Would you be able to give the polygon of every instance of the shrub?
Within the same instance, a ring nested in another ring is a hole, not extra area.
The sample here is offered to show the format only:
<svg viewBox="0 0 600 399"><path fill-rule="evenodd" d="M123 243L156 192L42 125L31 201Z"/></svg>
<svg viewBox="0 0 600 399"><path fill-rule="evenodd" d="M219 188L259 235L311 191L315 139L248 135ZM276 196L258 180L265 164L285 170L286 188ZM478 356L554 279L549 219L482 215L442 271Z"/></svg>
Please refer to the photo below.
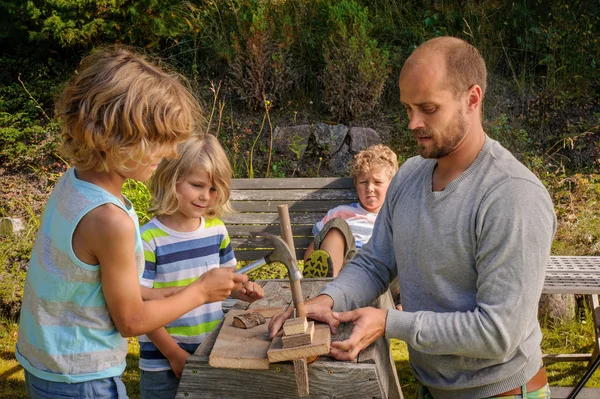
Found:
<svg viewBox="0 0 600 399"><path fill-rule="evenodd" d="M323 48L325 63L325 69L323 73L323 82L324 86L323 99L333 117L339 120L345 120L360 117L372 111L375 107L383 90L385 80L389 72L388 59L388 52L378 48L377 41L368 37L373 25L369 21L367 8L363 8L351 0L342 2L330 6L329 21L331 33Z"/></svg>
<svg viewBox="0 0 600 399"><path fill-rule="evenodd" d="M293 82L293 74L290 67L290 46L292 42L290 34L285 34L290 28L289 18L278 18L277 4L261 2L252 9L243 14L240 22L238 33L233 35L233 59L230 65L231 71L231 85L236 92L248 107L255 110L264 108L266 99L276 104L281 104L283 99L288 96ZM273 8L267 8L269 4Z"/></svg>

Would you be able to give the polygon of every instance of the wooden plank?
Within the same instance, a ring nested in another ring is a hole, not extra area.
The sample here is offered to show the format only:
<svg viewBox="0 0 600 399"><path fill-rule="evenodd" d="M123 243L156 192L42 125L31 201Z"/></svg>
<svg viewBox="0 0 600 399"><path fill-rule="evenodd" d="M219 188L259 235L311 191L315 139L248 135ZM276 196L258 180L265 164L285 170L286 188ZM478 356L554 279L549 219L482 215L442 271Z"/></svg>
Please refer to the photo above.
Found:
<svg viewBox="0 0 600 399"><path fill-rule="evenodd" d="M348 177L342 178L335 177L331 178L280 178L232 179L231 186L232 190L255 189L259 188L268 189L302 188L325 188L329 189L342 188L350 188L354 189L354 182L352 178Z"/></svg>
<svg viewBox="0 0 600 399"><path fill-rule="evenodd" d="M327 324L321 323L315 323L315 330L312 342L310 345L306 345L288 348L284 348L282 344L282 340L280 336L274 337L268 350L267 351L267 356L270 363L292 360L311 357L329 353L331 338L330 328Z"/></svg>
<svg viewBox="0 0 600 399"><path fill-rule="evenodd" d="M235 214L232 214L222 218L223 222L227 225L234 224L275 224L279 223L278 214L276 213L239 213ZM292 224L313 224L324 217L326 213L325 212L307 213L295 213L290 215L290 220Z"/></svg>
<svg viewBox="0 0 600 399"><path fill-rule="evenodd" d="M297 388L297 392L298 396L303 397L308 396L310 391L309 390L308 371L307 367L308 367L306 359L293 359L295 379Z"/></svg>
<svg viewBox="0 0 600 399"><path fill-rule="evenodd" d="M345 205L359 200L357 196L353 199L348 199L346 195L344 199L330 199L326 201L311 200L302 200L292 201L288 200L274 201L259 201L255 200L237 201L231 201L231 205L236 212L276 212L278 205L287 204L290 213L299 212L305 212L310 211L314 212L319 211L325 212L339 205Z"/></svg>
<svg viewBox="0 0 600 399"><path fill-rule="evenodd" d="M592 353L583 353L581 354L544 354L543 359L544 363L565 362L587 361L591 361Z"/></svg>
<svg viewBox="0 0 600 399"><path fill-rule="evenodd" d="M273 244L271 240L263 237L244 237L240 238L230 238L231 244L235 251L237 256L237 251L244 248L259 249L269 249L269 250L273 248ZM295 237L294 241L297 247L302 248L307 248L313 239L309 237Z"/></svg>
<svg viewBox="0 0 600 399"><path fill-rule="evenodd" d="M566 399L569 395L573 389L573 387L550 387L551 395L551 399ZM584 388L577 394L577 399L596 399L600 398L600 388Z"/></svg>
<svg viewBox="0 0 600 399"><path fill-rule="evenodd" d="M189 357L183 372L176 398L184 399L215 398L245 399L255 397L266 399L297 398L297 389L295 380L294 367L292 363L281 363L271 364L268 370L243 370L210 368L206 363L198 360L195 355ZM384 398L378 383L378 372L373 364L353 364L344 362L324 361L319 360L307 366L308 379L310 390L310 398L345 398L349 399Z"/></svg>
<svg viewBox="0 0 600 399"><path fill-rule="evenodd" d="M278 224L264 225L265 224L245 225L241 225L228 225L227 230L230 237L253 237L268 233L276 235L279 235L280 231ZM301 225L297 224L292 226L294 237L313 237L312 232L313 224Z"/></svg>
<svg viewBox="0 0 600 399"><path fill-rule="evenodd" d="M349 202L357 198L356 190L353 188L351 189L339 189L333 190L311 189L270 190L243 190L231 191L230 200L235 201L257 200L264 201L288 201L307 200L311 201L316 200L348 200Z"/></svg>
<svg viewBox="0 0 600 399"><path fill-rule="evenodd" d="M260 250L252 249L236 249L234 246L236 259L239 261L254 261L259 259L263 257L272 251L272 249L258 249ZM306 248L302 248L296 247L296 256L298 259L302 259L304 255Z"/></svg>
<svg viewBox="0 0 600 399"><path fill-rule="evenodd" d="M244 310L240 310L232 309L227 313L215 343L209 357L209 366L217 368L250 369L269 369L269 362L267 358L267 351L271 343L268 332L268 324L263 324L250 329L240 329L232 326L234 316L244 313Z"/></svg>

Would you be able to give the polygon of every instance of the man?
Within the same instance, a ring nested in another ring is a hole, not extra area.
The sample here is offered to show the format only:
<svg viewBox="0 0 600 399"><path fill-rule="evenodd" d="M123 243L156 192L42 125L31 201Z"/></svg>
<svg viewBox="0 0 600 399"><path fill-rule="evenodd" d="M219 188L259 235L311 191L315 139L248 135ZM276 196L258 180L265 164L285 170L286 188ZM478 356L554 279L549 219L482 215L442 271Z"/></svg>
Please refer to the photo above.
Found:
<svg viewBox="0 0 600 399"><path fill-rule="evenodd" d="M546 375L542 365L540 342L542 337L537 318L537 306L541 293L556 221L550 197L541 182L497 142L486 136L481 121L487 74L484 61L476 49L458 38L440 37L420 45L407 60L400 74L400 96L409 118L408 126L417 142L420 155L405 162L390 185L385 202L378 216L372 238L364 248L318 296L306 303L307 316L329 323L333 331L340 322L354 322L353 333L346 341L332 342L331 355L340 360L354 359L362 349L381 336L404 340L408 343L411 369L420 383L419 398L481 398L518 395L528 392L536 398L549 397ZM384 291L397 275L399 279L403 311L364 308ZM291 313L291 309L271 320L270 331L273 336Z"/></svg>

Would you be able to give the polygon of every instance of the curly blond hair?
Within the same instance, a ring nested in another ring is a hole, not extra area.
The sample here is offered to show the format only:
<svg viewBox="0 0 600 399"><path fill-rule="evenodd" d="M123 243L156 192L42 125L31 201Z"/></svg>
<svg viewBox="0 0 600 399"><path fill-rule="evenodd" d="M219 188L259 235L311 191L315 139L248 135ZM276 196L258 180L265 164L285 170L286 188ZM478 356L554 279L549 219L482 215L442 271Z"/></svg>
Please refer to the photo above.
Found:
<svg viewBox="0 0 600 399"><path fill-rule="evenodd" d="M378 145L373 145L357 153L354 157L350 167L350 174L355 179L362 174L368 173L372 171L379 171L386 172L391 179L398 169L398 157L388 146L377 144Z"/></svg>
<svg viewBox="0 0 600 399"><path fill-rule="evenodd" d="M185 141L179 144L177 149L179 156L174 159L164 159L158 166L150 181L150 190L152 194L152 204L149 211L157 215L169 215L175 213L179 206L176 185L187 176L199 170L207 173L217 193L215 205L206 212L205 217L210 218L233 212L229 202L232 169L225 151L215 137L209 134L199 135L194 134Z"/></svg>
<svg viewBox="0 0 600 399"><path fill-rule="evenodd" d="M174 73L167 72L150 62L142 55L121 47L111 47L94 52L83 60L80 67L57 100L56 114L62 123L62 153L74 166L82 170L109 171L109 169L126 170L125 164L129 161L142 163L151 155L175 156L176 145L187 137L202 118L198 102L192 94L184 78Z"/></svg>

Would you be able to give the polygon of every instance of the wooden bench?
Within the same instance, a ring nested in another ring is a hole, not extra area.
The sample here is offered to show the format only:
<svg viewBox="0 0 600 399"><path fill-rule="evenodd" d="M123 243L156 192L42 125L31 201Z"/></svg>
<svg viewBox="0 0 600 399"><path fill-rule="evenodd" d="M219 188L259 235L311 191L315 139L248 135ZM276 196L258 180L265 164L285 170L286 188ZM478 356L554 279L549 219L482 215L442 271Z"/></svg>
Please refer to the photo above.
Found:
<svg viewBox="0 0 600 399"><path fill-rule="evenodd" d="M260 235L265 232L280 235L280 229L277 206L284 204L288 204L297 259L303 259L305 250L312 240L312 226L318 221L334 206L359 201L352 178L270 178L268 179L232 179L231 202L237 213L224 218L237 259L244 261L256 260L269 253L272 247L269 241ZM543 293L574 294L592 295L595 331L594 353L577 355L546 355L544 360L548 362L557 361L590 361L590 365L600 351L600 311L597 294L600 294L600 257L576 257L552 256L548 266L548 270ZM564 398L572 388L552 388L552 398ZM600 390L584 389L579 395L594 395L600 399ZM581 379L580 383L588 382Z"/></svg>
<svg viewBox="0 0 600 399"><path fill-rule="evenodd" d="M266 232L280 236L280 229L277 206L287 203L293 233L297 259L303 259L304 253L313 238L312 231L313 224L323 218L328 210L338 205L357 202L358 198L352 178L261 178L257 179L233 179L230 200L236 213L224 218L237 259L241 261L256 260L269 253L273 244L259 234Z"/></svg>

